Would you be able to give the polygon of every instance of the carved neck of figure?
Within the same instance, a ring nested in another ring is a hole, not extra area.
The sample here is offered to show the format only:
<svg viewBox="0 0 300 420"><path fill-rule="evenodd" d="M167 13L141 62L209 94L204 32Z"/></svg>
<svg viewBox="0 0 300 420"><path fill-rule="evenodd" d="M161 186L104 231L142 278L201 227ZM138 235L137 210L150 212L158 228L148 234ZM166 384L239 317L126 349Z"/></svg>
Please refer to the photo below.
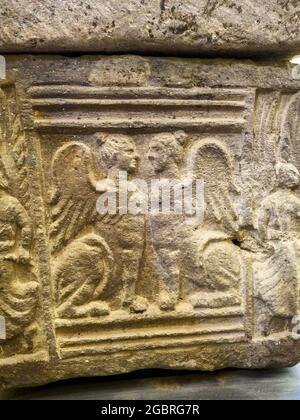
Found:
<svg viewBox="0 0 300 420"><path fill-rule="evenodd" d="M113 181L118 185L119 179L120 174L121 170L119 167L112 167L108 169L107 174L107 178ZM132 177L132 175L131 174L127 172L128 179L129 181Z"/></svg>

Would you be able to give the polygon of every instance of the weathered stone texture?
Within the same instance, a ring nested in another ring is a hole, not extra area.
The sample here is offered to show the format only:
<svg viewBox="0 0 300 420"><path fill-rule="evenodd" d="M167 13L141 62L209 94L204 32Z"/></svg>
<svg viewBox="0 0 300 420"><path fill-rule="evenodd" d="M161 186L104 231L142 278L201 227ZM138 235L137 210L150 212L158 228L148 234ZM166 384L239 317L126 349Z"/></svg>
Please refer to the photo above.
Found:
<svg viewBox="0 0 300 420"><path fill-rule="evenodd" d="M228 54L232 56L239 54L247 56L272 52L286 56L300 50L300 6L298 0L269 0L265 1L249 0L132 0L125 1L113 0L58 1L54 0L2 0L0 18L0 52L105 52L164 53L168 55L191 54Z"/></svg>
<svg viewBox="0 0 300 420"><path fill-rule="evenodd" d="M300 303L300 219L299 178L300 164L300 83L290 65L274 62L256 64L250 61L169 59L131 56L66 58L57 56L7 56L7 77L0 82L0 348L0 383L7 386L32 385L77 376L116 374L144 368L200 369L211 370L229 367L256 368L292 365L300 361L299 321ZM188 177L205 181L205 212L203 220L171 212L167 214L121 214L104 216L96 212L96 203L103 194L116 192L113 186L119 171L127 171L130 202L140 200L144 193L137 177L149 183L156 178L179 182Z"/></svg>

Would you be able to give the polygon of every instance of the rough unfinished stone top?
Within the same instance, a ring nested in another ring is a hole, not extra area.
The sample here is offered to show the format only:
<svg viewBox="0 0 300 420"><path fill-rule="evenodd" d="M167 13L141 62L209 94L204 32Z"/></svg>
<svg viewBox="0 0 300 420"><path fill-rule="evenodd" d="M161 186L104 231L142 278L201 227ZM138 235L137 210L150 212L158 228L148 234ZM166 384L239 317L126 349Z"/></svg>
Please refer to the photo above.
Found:
<svg viewBox="0 0 300 420"><path fill-rule="evenodd" d="M300 3L296 0L144 0L128 0L124 2L117 0L71 0L67 1L47 0L2 0L0 19L0 52L139 52L173 54L208 54L253 55L267 53L274 53L286 56L300 51Z"/></svg>

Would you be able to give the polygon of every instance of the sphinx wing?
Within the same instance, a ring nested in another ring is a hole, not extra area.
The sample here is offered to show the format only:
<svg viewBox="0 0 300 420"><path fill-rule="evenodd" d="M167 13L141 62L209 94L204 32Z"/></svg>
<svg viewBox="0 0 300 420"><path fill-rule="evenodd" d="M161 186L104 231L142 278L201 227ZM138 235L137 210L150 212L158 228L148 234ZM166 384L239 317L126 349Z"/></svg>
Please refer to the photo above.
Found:
<svg viewBox="0 0 300 420"><path fill-rule="evenodd" d="M84 228L95 221L97 214L96 208L97 194L95 184L96 171L93 156L89 147L83 144L73 142L65 145L58 149L53 158L51 171L52 181L50 202L51 210L51 230L52 248L53 252L58 252L65 246L77 237Z"/></svg>
<svg viewBox="0 0 300 420"><path fill-rule="evenodd" d="M237 191L234 181L234 170L232 160L230 153L222 143L214 139L209 139L196 142L192 147L191 156L192 171L194 178L204 181L205 200L206 210L206 219L218 224L234 233L237 229L237 218L233 198Z"/></svg>

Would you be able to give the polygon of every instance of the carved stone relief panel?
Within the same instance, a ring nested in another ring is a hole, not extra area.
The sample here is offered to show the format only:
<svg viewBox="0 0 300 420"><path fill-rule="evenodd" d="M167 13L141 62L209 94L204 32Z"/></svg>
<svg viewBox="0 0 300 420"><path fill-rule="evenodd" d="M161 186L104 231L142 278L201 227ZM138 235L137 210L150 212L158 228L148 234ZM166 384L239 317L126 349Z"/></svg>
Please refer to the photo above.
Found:
<svg viewBox="0 0 300 420"><path fill-rule="evenodd" d="M24 354L24 361L39 360L47 360L46 336L42 320L43 309L41 305L41 279L42 275L39 264L39 244L40 234L39 229L45 230L47 226L41 226L41 221L38 220L39 204L39 192L33 180L38 174L35 167L33 150L23 126L21 105L15 84L9 83L0 87L0 111L1 115L0 124L1 141L0 176L0 249L1 273L0 296L0 313L2 329L0 363L5 365L6 360L18 361L18 353Z"/></svg>
<svg viewBox="0 0 300 420"><path fill-rule="evenodd" d="M4 352L0 360L0 378L10 385L14 380L9 365L21 373L35 367L35 376L29 380L23 378L21 386L80 375L102 375L154 367L204 369L209 370L233 366L254 368L291 365L300 359L297 325L299 309L299 216L300 212L299 181L299 82L293 81L289 67L272 63L257 65L251 63L161 59L125 56L68 58L36 57L9 57L7 79L1 86L1 148L0 247L3 274L0 291L0 315L6 320L7 337L1 341ZM33 359L23 364L25 355Z"/></svg>

